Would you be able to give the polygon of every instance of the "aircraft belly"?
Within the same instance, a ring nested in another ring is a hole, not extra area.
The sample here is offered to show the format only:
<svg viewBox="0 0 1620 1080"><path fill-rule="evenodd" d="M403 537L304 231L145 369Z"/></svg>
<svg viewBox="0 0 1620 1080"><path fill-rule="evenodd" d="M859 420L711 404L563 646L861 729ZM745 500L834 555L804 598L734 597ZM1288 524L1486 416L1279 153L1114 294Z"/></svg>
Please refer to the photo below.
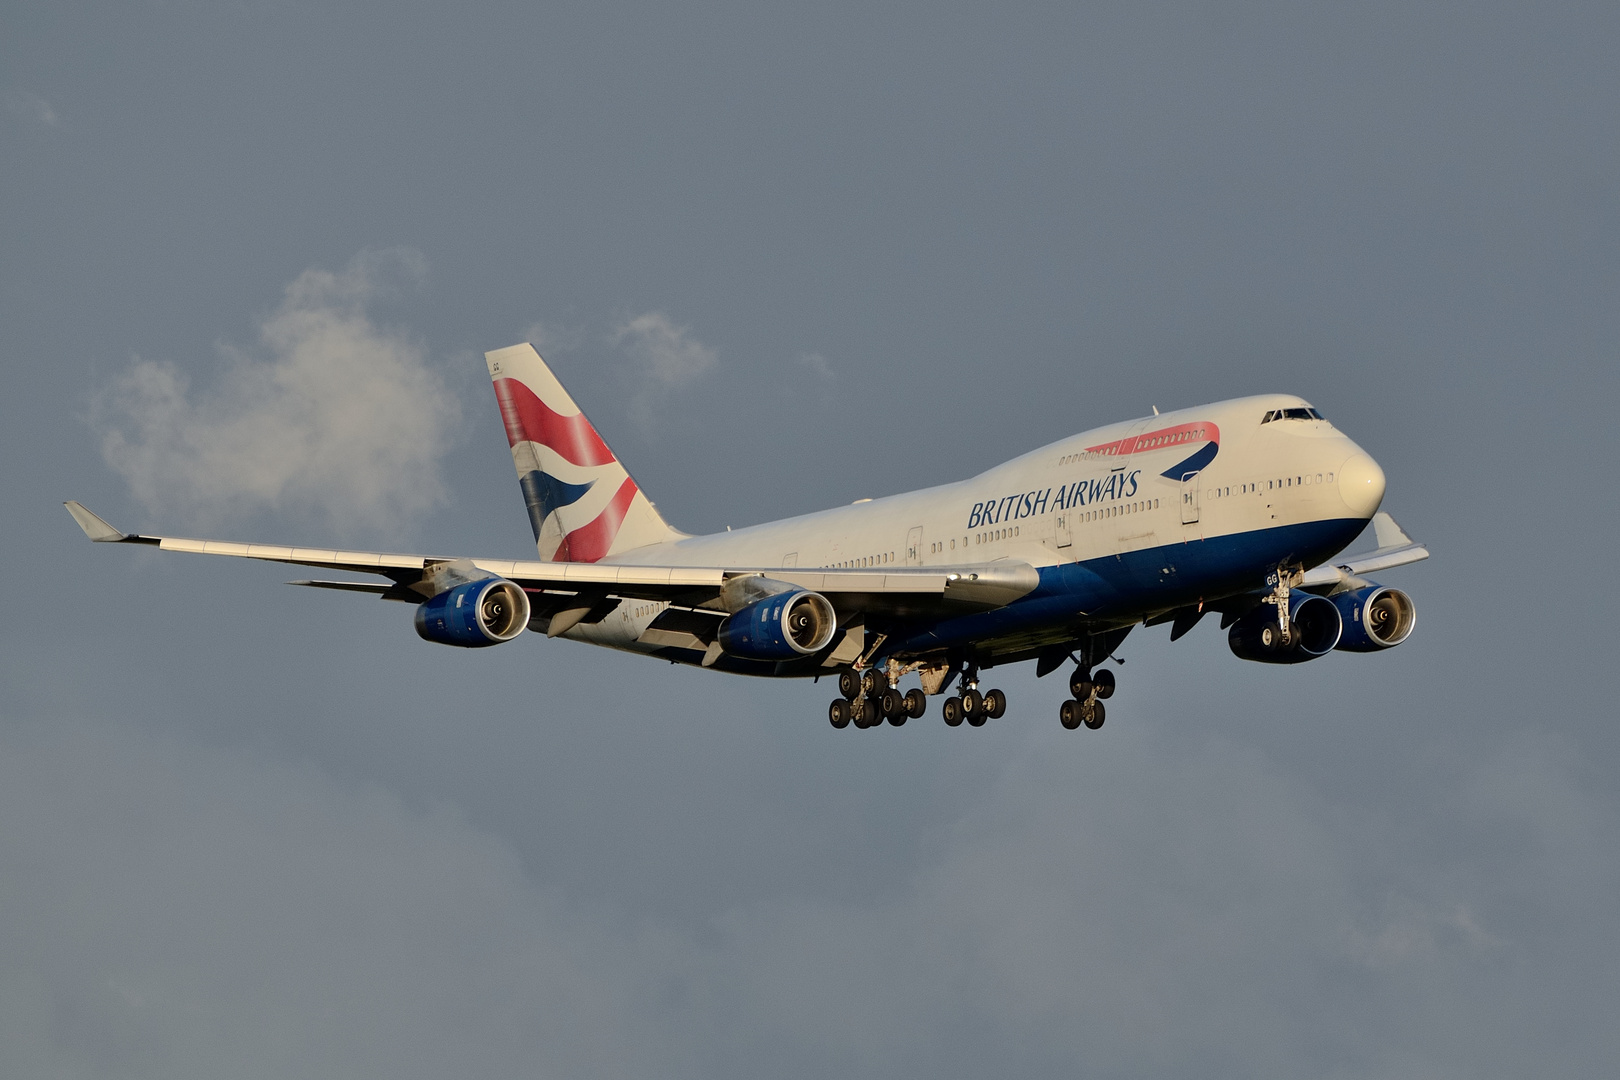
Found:
<svg viewBox="0 0 1620 1080"><path fill-rule="evenodd" d="M1201 600L1211 600L1259 587L1268 569L1283 561L1314 565L1341 551L1366 525L1360 519L1334 519L1212 537L1089 558L1082 562L1040 568L1041 585L1029 596L1003 608L944 620L897 643L896 654L918 654L959 647L1009 652L1069 639L1098 626L1128 625L1149 614Z"/></svg>

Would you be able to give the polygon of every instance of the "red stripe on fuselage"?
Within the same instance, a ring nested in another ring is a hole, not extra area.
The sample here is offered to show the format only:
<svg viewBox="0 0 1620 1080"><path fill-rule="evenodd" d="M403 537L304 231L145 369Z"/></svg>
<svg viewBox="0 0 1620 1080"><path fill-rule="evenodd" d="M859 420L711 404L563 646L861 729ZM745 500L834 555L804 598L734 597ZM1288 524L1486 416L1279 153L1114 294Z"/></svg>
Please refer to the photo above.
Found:
<svg viewBox="0 0 1620 1080"><path fill-rule="evenodd" d="M594 563L609 552L638 488L633 480L627 477L607 507L592 521L569 532L565 537L553 557L553 561Z"/></svg>
<svg viewBox="0 0 1620 1080"><path fill-rule="evenodd" d="M1162 429L1112 443L1098 445L1086 448L1087 452L1093 452L1111 456L1122 456L1161 448L1166 446L1187 445L1202 441L1212 441L1219 444L1219 428L1212 422L1200 421Z"/></svg>
<svg viewBox="0 0 1620 1080"><path fill-rule="evenodd" d="M616 461L615 457L583 414L563 417L545 404L524 384L512 378L494 379L495 392L510 445L523 441L532 441L553 450L575 466L596 466Z"/></svg>

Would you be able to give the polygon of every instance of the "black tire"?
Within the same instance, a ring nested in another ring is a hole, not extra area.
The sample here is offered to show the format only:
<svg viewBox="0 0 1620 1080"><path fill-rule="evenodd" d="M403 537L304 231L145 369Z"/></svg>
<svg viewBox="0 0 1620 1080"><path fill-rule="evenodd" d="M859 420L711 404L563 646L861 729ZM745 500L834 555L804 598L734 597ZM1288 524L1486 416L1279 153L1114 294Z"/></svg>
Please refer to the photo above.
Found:
<svg viewBox="0 0 1620 1080"><path fill-rule="evenodd" d="M1071 675L1069 685L1072 696L1077 700L1084 700L1089 697L1094 689L1094 685L1086 669L1077 667Z"/></svg>
<svg viewBox="0 0 1620 1080"><path fill-rule="evenodd" d="M838 672L838 685L839 693L847 700L852 700L861 694L861 675L852 669L847 668Z"/></svg>
<svg viewBox="0 0 1620 1080"><path fill-rule="evenodd" d="M983 707L983 697L976 689L972 689L962 696L962 703L964 716L970 719L982 713Z"/></svg>
<svg viewBox="0 0 1620 1080"><path fill-rule="evenodd" d="M927 695L920 688L914 688L907 692L904 699L906 715L910 718L920 718L925 714L927 702Z"/></svg>
<svg viewBox="0 0 1620 1080"><path fill-rule="evenodd" d="M872 711L868 699L861 697L857 697L850 702L852 722L856 728L865 729L872 725Z"/></svg>
<svg viewBox="0 0 1620 1080"><path fill-rule="evenodd" d="M848 726L851 719L849 702L843 698L837 698L832 701L829 707L829 720L834 729L842 729Z"/></svg>
<svg viewBox="0 0 1620 1080"><path fill-rule="evenodd" d="M1082 707L1080 702L1071 699L1063 702L1060 707L1059 714L1060 722L1065 729L1076 730L1082 725Z"/></svg>
<svg viewBox="0 0 1620 1080"><path fill-rule="evenodd" d="M987 722L987 717L982 709L972 714L967 717L967 722L972 726L977 727L981 727Z"/></svg>
<svg viewBox="0 0 1620 1080"><path fill-rule="evenodd" d="M868 668L861 676L862 691L869 697L876 697L889 687L887 677L879 670L875 668Z"/></svg>
<svg viewBox="0 0 1620 1080"><path fill-rule="evenodd" d="M1096 696L1099 700L1108 698L1112 696L1116 687L1116 681L1114 673L1108 669L1099 669L1092 678L1096 688Z"/></svg>
<svg viewBox="0 0 1620 1080"><path fill-rule="evenodd" d="M900 727L905 725L909 718L903 709L902 711L888 719L889 724L894 727Z"/></svg>
<svg viewBox="0 0 1620 1080"><path fill-rule="evenodd" d="M904 696L896 689L890 688L882 691L879 700L879 710L882 715L892 721L897 717L904 716L905 704Z"/></svg>
<svg viewBox="0 0 1620 1080"><path fill-rule="evenodd" d="M963 720L962 703L961 698L954 696L949 696L942 705L942 718L947 725L953 727L960 726Z"/></svg>
<svg viewBox="0 0 1620 1080"><path fill-rule="evenodd" d="M989 719L1000 719L1006 712L1006 695L999 689L993 689L985 695L983 709Z"/></svg>
<svg viewBox="0 0 1620 1080"><path fill-rule="evenodd" d="M1092 730L1100 729L1104 725L1106 714L1105 706L1100 702L1092 702L1092 708L1084 718L1085 727Z"/></svg>

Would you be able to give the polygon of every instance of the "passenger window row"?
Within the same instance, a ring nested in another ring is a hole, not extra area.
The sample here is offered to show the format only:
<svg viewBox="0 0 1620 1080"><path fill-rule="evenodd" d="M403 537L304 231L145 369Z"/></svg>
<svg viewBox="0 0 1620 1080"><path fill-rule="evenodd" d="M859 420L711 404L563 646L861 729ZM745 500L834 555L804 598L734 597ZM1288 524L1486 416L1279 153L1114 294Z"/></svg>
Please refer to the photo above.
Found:
<svg viewBox="0 0 1620 1080"><path fill-rule="evenodd" d="M1271 491L1299 486L1308 486L1334 482L1335 475L1332 471L1327 473L1305 474L1240 484L1233 487L1218 487L1206 490L1206 497L1213 499L1238 495Z"/></svg>
<svg viewBox="0 0 1620 1080"><path fill-rule="evenodd" d="M895 552L890 552L848 560L830 564L830 568L867 568L891 563L895 561Z"/></svg>

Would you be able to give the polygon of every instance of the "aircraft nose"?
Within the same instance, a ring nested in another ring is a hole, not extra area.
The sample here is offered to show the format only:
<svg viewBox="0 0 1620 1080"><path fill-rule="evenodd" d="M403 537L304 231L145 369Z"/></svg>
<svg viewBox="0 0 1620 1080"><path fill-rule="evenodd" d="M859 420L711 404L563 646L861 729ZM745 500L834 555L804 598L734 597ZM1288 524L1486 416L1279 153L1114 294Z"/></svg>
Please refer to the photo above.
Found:
<svg viewBox="0 0 1620 1080"><path fill-rule="evenodd" d="M1346 460L1339 470L1338 482L1342 498L1353 514L1368 519L1376 512L1384 496L1386 483L1385 474L1379 465L1365 452L1359 451Z"/></svg>

